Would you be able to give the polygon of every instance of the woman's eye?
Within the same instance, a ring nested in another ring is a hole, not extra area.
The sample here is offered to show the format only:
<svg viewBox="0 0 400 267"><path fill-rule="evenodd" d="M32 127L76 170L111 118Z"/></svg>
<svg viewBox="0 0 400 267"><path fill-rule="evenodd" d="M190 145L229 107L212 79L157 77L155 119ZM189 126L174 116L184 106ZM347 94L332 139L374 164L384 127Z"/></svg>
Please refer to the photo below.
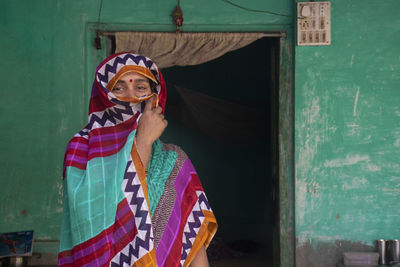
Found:
<svg viewBox="0 0 400 267"><path fill-rule="evenodd" d="M141 90L145 90L148 89L144 86L141 86L137 87L137 89L143 91Z"/></svg>
<svg viewBox="0 0 400 267"><path fill-rule="evenodd" d="M112 90L112 92L116 92L117 93L123 91L123 88L121 87L114 87Z"/></svg>

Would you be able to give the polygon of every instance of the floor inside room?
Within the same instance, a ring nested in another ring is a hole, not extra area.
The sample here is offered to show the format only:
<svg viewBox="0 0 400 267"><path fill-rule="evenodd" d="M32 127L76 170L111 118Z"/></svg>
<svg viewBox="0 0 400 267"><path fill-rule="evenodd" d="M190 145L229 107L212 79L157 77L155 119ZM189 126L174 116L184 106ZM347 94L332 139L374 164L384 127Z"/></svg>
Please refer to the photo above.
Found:
<svg viewBox="0 0 400 267"><path fill-rule="evenodd" d="M214 241L210 246L207 252L210 264L210 267L266 267L273 266L272 253L272 249L269 247L250 240L239 240L234 242L230 242L226 244L218 244Z"/></svg>
<svg viewBox="0 0 400 267"><path fill-rule="evenodd" d="M224 259L210 262L210 267L266 267L273 266L272 260L270 259L265 258L265 256L260 253L258 254L242 258Z"/></svg>

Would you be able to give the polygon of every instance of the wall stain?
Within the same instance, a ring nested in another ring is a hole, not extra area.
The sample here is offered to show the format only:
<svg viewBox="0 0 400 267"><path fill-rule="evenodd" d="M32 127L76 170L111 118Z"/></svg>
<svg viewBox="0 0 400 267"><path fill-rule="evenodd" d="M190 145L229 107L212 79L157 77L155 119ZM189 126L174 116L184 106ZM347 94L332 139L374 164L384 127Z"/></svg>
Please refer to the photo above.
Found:
<svg viewBox="0 0 400 267"><path fill-rule="evenodd" d="M57 199L58 204L62 205L63 203L63 186L62 182L57 182L58 194L58 201ZM60 180L62 181L63 178L61 176Z"/></svg>
<svg viewBox="0 0 400 267"><path fill-rule="evenodd" d="M345 159L341 158L330 160L326 160L324 164L324 167L341 167L350 165L354 165L362 161L370 161L370 157L367 155L362 155L357 154L353 155L346 155Z"/></svg>
<svg viewBox="0 0 400 267"><path fill-rule="evenodd" d="M20 211L20 214L24 216L27 216L28 215L28 211L25 209L24 209Z"/></svg>
<svg viewBox="0 0 400 267"><path fill-rule="evenodd" d="M352 68L354 63L354 59L355 55L353 54L352 54L350 62L350 68Z"/></svg>
<svg viewBox="0 0 400 267"><path fill-rule="evenodd" d="M400 139L397 139L394 144L395 147L400 147Z"/></svg>
<svg viewBox="0 0 400 267"><path fill-rule="evenodd" d="M353 114L354 118L357 114L357 107L359 95L360 89L360 85L359 87L358 85L357 90L354 103Z"/></svg>

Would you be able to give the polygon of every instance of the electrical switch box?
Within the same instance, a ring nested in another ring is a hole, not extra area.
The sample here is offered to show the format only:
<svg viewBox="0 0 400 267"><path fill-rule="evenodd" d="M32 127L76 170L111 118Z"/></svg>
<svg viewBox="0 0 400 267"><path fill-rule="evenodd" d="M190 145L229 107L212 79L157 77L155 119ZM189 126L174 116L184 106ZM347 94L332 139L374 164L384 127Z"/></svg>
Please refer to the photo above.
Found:
<svg viewBox="0 0 400 267"><path fill-rule="evenodd" d="M331 2L326 1L322 2L297 2L297 45L300 46L331 45Z"/></svg>

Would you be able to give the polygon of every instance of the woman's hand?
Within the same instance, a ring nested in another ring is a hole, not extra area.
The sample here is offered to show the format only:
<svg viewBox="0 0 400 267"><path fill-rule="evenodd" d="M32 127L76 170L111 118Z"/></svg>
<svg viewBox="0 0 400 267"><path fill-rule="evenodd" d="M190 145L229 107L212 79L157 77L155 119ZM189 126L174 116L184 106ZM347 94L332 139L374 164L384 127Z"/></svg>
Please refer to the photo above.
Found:
<svg viewBox="0 0 400 267"><path fill-rule="evenodd" d="M168 122L164 119L164 115L162 113L162 108L158 106L157 108L152 109L153 98L150 98L146 103L143 113L139 121L137 131L137 142L142 142L152 145L161 135L167 126Z"/></svg>
<svg viewBox="0 0 400 267"><path fill-rule="evenodd" d="M148 164L151 151L152 144L159 138L169 123L164 119L161 107L152 108L153 98L150 98L146 103L143 113L138 123L136 138L136 144L138 152L143 164L146 170Z"/></svg>
<svg viewBox="0 0 400 267"><path fill-rule="evenodd" d="M209 267L209 265L206 250L204 246L202 246L195 256L193 260L190 265L190 267Z"/></svg>

